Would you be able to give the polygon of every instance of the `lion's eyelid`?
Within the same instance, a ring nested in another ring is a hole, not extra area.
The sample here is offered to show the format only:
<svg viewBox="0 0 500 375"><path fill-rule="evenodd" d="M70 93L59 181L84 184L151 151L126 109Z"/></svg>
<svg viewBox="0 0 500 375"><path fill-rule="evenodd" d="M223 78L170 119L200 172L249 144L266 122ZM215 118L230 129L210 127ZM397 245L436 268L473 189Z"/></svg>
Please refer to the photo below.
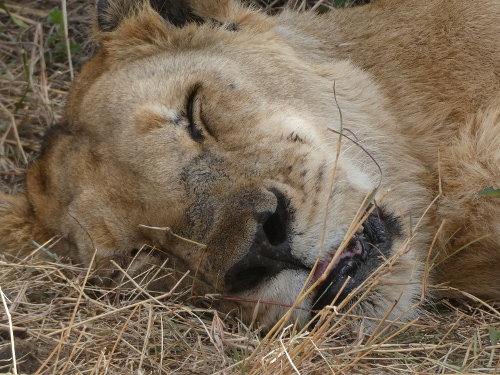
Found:
<svg viewBox="0 0 500 375"><path fill-rule="evenodd" d="M187 116L189 124L188 130L191 137L194 141L199 142L204 141L204 136L200 129L200 124L198 124L195 118L195 111L201 111L201 105L197 106L196 107L197 95L201 85L197 84L193 88L187 99L186 107L187 111Z"/></svg>

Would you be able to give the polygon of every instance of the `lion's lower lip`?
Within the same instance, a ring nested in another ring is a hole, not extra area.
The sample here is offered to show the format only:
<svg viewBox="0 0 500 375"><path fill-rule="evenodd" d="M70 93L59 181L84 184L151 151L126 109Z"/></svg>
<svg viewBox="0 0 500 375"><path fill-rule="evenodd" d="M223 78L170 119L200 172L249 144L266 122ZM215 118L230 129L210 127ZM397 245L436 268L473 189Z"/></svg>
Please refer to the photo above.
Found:
<svg viewBox="0 0 500 375"><path fill-rule="evenodd" d="M323 279L318 288L318 300L314 303L313 310L319 310L336 300L336 305L347 297L347 296L360 282L360 278L359 271L369 257L371 251L371 247L365 240L363 236L356 235L351 241L347 248L338 257L328 271L329 265L333 259L333 256L327 261L320 264L315 272L314 279L316 280Z"/></svg>
<svg viewBox="0 0 500 375"><path fill-rule="evenodd" d="M364 247L361 240L358 236L354 236L349 245L337 258L334 263L330 268L330 273L335 272L337 269L340 263L347 259L347 260L351 260L357 257L362 257L364 253ZM319 264L316 269L314 275L314 281L320 279L327 270L335 257L335 253L329 257L329 259Z"/></svg>

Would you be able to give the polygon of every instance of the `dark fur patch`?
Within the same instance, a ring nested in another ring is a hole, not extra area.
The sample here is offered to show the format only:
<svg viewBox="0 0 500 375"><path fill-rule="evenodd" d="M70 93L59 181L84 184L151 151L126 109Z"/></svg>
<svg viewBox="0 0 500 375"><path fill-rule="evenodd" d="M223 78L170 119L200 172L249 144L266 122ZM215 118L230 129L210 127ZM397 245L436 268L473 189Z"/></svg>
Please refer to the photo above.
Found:
<svg viewBox="0 0 500 375"><path fill-rule="evenodd" d="M150 6L166 20L177 27L181 27L189 23L195 22L200 24L204 23L204 20L193 12L193 10L185 0L149 0ZM120 9L121 14L111 14L109 0L97 0L97 17L98 25L101 31L109 32L115 30L119 25L123 18L129 15L129 13L134 12L136 8L130 7L127 9Z"/></svg>
<svg viewBox="0 0 500 375"><path fill-rule="evenodd" d="M193 23L194 22L200 24L204 23L204 20L193 12L193 9L188 5L186 0L150 0L151 5L155 11L156 11L165 19L177 27L181 27L189 23Z"/></svg>
<svg viewBox="0 0 500 375"><path fill-rule="evenodd" d="M287 137L287 141L293 142L304 143L305 143L301 137L295 132L291 132Z"/></svg>
<svg viewBox="0 0 500 375"><path fill-rule="evenodd" d="M401 218L399 215L391 213L383 206L382 207L378 206L376 210L379 220L385 223L389 233L392 238L399 237L404 235L404 226Z"/></svg>
<svg viewBox="0 0 500 375"><path fill-rule="evenodd" d="M71 133L70 126L68 123L62 123L51 126L45 134L43 139L41 151L42 156L45 153L50 152L56 140L62 135L67 135Z"/></svg>
<svg viewBox="0 0 500 375"><path fill-rule="evenodd" d="M97 3L97 18L99 29L102 31L111 31L118 25L112 25L108 20L107 21L105 16L108 5L108 1L106 0L98 0Z"/></svg>

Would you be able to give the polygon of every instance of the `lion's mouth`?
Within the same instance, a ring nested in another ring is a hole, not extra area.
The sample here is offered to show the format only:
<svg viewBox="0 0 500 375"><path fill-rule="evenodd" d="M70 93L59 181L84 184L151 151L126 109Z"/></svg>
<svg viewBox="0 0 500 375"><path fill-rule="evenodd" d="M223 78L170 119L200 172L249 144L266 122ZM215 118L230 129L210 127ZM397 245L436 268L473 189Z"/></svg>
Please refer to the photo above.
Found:
<svg viewBox="0 0 500 375"><path fill-rule="evenodd" d="M344 250L337 258L331 269L332 271L336 270L335 274L339 274L338 269L341 268L345 269L354 266L355 260L358 259L363 259L363 256L367 254L366 249L367 245L365 240L363 234L355 234L348 245ZM319 264L315 271L314 280L318 280L327 270L335 255L336 254L331 254L329 259Z"/></svg>
<svg viewBox="0 0 500 375"><path fill-rule="evenodd" d="M381 261L381 255L388 255L392 244L392 237L397 231L392 222L394 219L390 216L385 215L379 207L367 219L363 224L362 230L355 234L348 245L338 257L332 267L325 279L318 288L317 297L313 307L314 310L319 310L332 303L337 305L342 301L351 293L377 268ZM313 278L317 280L324 275L335 254L334 252L330 257L318 265Z"/></svg>

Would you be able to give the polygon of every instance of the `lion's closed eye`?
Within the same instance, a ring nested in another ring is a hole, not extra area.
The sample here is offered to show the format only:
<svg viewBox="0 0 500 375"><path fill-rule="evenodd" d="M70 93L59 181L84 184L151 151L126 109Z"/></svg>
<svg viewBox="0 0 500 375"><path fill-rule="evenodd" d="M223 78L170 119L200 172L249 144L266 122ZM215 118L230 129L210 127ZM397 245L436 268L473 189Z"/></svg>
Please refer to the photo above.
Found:
<svg viewBox="0 0 500 375"><path fill-rule="evenodd" d="M202 128L201 111L202 107L201 98L198 94L201 86L198 84L193 87L187 99L186 108L186 113L188 121L188 130L189 134L194 141L198 142L202 142L205 138Z"/></svg>
<svg viewBox="0 0 500 375"><path fill-rule="evenodd" d="M217 139L208 119L206 111L204 111L203 103L206 101L206 97L202 94L203 88L201 84L196 84L190 91L190 93L187 98L185 106L186 110L186 116L188 121L188 125L187 129L189 134L193 140L199 143L203 142L206 138L208 136L217 140Z"/></svg>

